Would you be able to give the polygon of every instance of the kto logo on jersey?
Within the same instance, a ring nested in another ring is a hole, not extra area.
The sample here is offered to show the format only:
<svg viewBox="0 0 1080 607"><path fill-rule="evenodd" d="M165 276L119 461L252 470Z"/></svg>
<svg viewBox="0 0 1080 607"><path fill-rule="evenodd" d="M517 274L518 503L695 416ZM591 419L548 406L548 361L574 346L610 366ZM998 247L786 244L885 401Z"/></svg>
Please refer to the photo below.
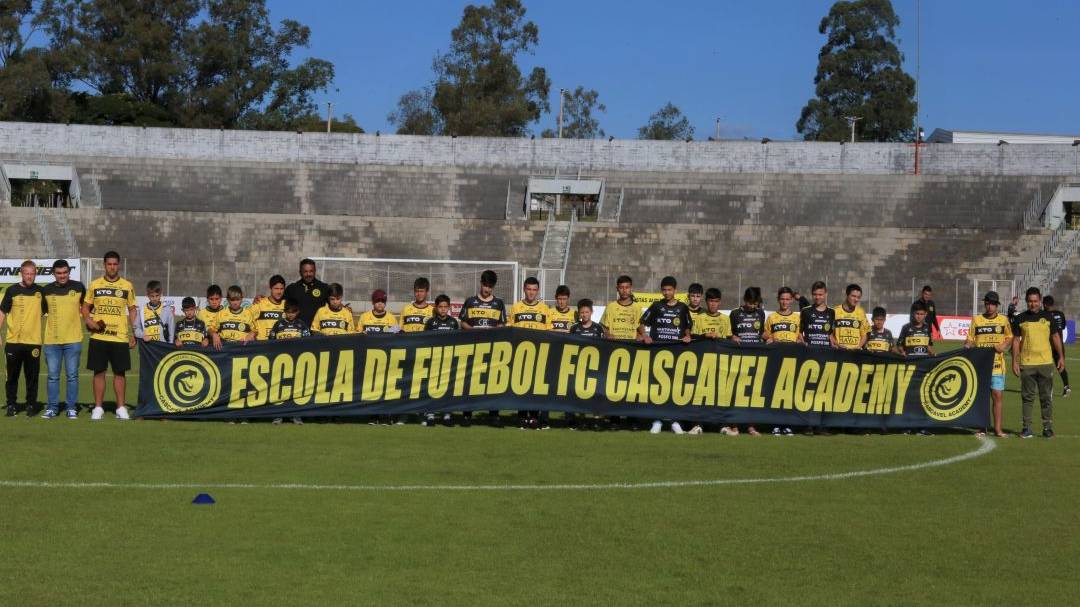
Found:
<svg viewBox="0 0 1080 607"><path fill-rule="evenodd" d="M158 405L164 412L177 413L210 407L220 396L222 382L219 369L206 355L194 352L177 351L166 355L158 365L154 375L154 389Z"/></svg>
<svg viewBox="0 0 1080 607"><path fill-rule="evenodd" d="M975 400L977 383L975 367L965 358L955 357L940 363L925 376L920 387L920 399L925 412L933 419L939 421L951 421L960 417L970 409Z"/></svg>

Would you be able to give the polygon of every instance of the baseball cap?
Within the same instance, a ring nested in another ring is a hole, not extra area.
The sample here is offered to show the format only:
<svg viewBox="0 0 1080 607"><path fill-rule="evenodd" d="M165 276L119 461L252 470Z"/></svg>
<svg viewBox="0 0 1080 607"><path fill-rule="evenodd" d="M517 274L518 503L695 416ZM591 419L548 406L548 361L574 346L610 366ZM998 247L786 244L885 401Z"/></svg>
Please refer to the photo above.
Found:
<svg viewBox="0 0 1080 607"><path fill-rule="evenodd" d="M989 291L984 295L983 301L987 303L1000 304L1000 300L999 295L996 291Z"/></svg>
<svg viewBox="0 0 1080 607"><path fill-rule="evenodd" d="M385 291L381 289L377 289L372 292L371 297L372 302L381 302L385 303L387 300L387 295Z"/></svg>
<svg viewBox="0 0 1080 607"><path fill-rule="evenodd" d="M197 307L195 299L191 297L184 297L181 304L181 309L185 309Z"/></svg>

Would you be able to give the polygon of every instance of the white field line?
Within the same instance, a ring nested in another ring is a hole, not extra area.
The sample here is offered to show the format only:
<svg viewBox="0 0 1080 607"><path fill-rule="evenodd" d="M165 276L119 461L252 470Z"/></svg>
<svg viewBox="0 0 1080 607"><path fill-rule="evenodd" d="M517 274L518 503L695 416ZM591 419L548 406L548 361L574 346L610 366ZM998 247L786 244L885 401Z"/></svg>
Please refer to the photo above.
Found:
<svg viewBox="0 0 1080 607"><path fill-rule="evenodd" d="M252 483L177 483L46 481L22 480L0 480L0 488L69 489L140 489L161 490L190 489L201 490L224 489L284 490L358 492L476 491L595 491L631 489L656 489L806 482L813 481L833 481L914 471L951 465L987 455L997 447L995 441L985 437L978 437L980 444L977 449L947 458L900 466L827 474L765 478L728 479L627 483L579 484L556 484L548 485L526 484L476 485L370 485L279 483L264 484Z"/></svg>

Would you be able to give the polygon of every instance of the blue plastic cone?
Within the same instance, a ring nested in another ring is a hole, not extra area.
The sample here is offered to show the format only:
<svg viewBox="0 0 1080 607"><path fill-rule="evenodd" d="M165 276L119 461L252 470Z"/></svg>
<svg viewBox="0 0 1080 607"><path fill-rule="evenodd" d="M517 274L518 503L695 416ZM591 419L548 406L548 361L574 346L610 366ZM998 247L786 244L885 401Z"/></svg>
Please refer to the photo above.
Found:
<svg viewBox="0 0 1080 607"><path fill-rule="evenodd" d="M215 500L209 494L205 493L200 493L193 499L192 504L209 505L214 504Z"/></svg>

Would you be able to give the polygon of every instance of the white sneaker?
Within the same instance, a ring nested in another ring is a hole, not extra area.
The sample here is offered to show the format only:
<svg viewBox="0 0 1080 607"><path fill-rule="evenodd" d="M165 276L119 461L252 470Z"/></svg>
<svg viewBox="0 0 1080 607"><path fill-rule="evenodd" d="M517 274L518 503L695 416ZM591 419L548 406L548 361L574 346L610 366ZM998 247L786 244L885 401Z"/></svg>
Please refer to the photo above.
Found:
<svg viewBox="0 0 1080 607"><path fill-rule="evenodd" d="M685 434L685 432L678 421L674 421L676 422L672 422L671 427L672 432L676 434Z"/></svg>
<svg viewBox="0 0 1080 607"><path fill-rule="evenodd" d="M688 433L688 434L693 435L699 435L703 433L703 429L701 425L694 425Z"/></svg>
<svg viewBox="0 0 1080 607"><path fill-rule="evenodd" d="M772 430L772 435L778 437L782 435L782 433L780 427L774 427Z"/></svg>
<svg viewBox="0 0 1080 607"><path fill-rule="evenodd" d="M303 425L304 422L303 422L302 418L298 417L292 417L292 423L296 425Z"/></svg>
<svg viewBox="0 0 1080 607"><path fill-rule="evenodd" d="M104 415L104 410L100 407L93 407L91 415L91 420L94 421L102 420Z"/></svg>
<svg viewBox="0 0 1080 607"><path fill-rule="evenodd" d="M283 418L279 417L272 419L272 424L274 425L278 425L282 424L283 420Z"/></svg>
<svg viewBox="0 0 1080 607"><path fill-rule="evenodd" d="M739 431L738 431L737 427L731 426L726 426L721 429L721 433L726 436L735 436L739 435Z"/></svg>
<svg viewBox="0 0 1080 607"><path fill-rule="evenodd" d="M659 420L653 422L649 432L652 434L659 434L662 430L662 422Z"/></svg>
<svg viewBox="0 0 1080 607"><path fill-rule="evenodd" d="M130 420L130 417L126 407L122 406L116 409L116 415L117 419L121 421L125 421Z"/></svg>

